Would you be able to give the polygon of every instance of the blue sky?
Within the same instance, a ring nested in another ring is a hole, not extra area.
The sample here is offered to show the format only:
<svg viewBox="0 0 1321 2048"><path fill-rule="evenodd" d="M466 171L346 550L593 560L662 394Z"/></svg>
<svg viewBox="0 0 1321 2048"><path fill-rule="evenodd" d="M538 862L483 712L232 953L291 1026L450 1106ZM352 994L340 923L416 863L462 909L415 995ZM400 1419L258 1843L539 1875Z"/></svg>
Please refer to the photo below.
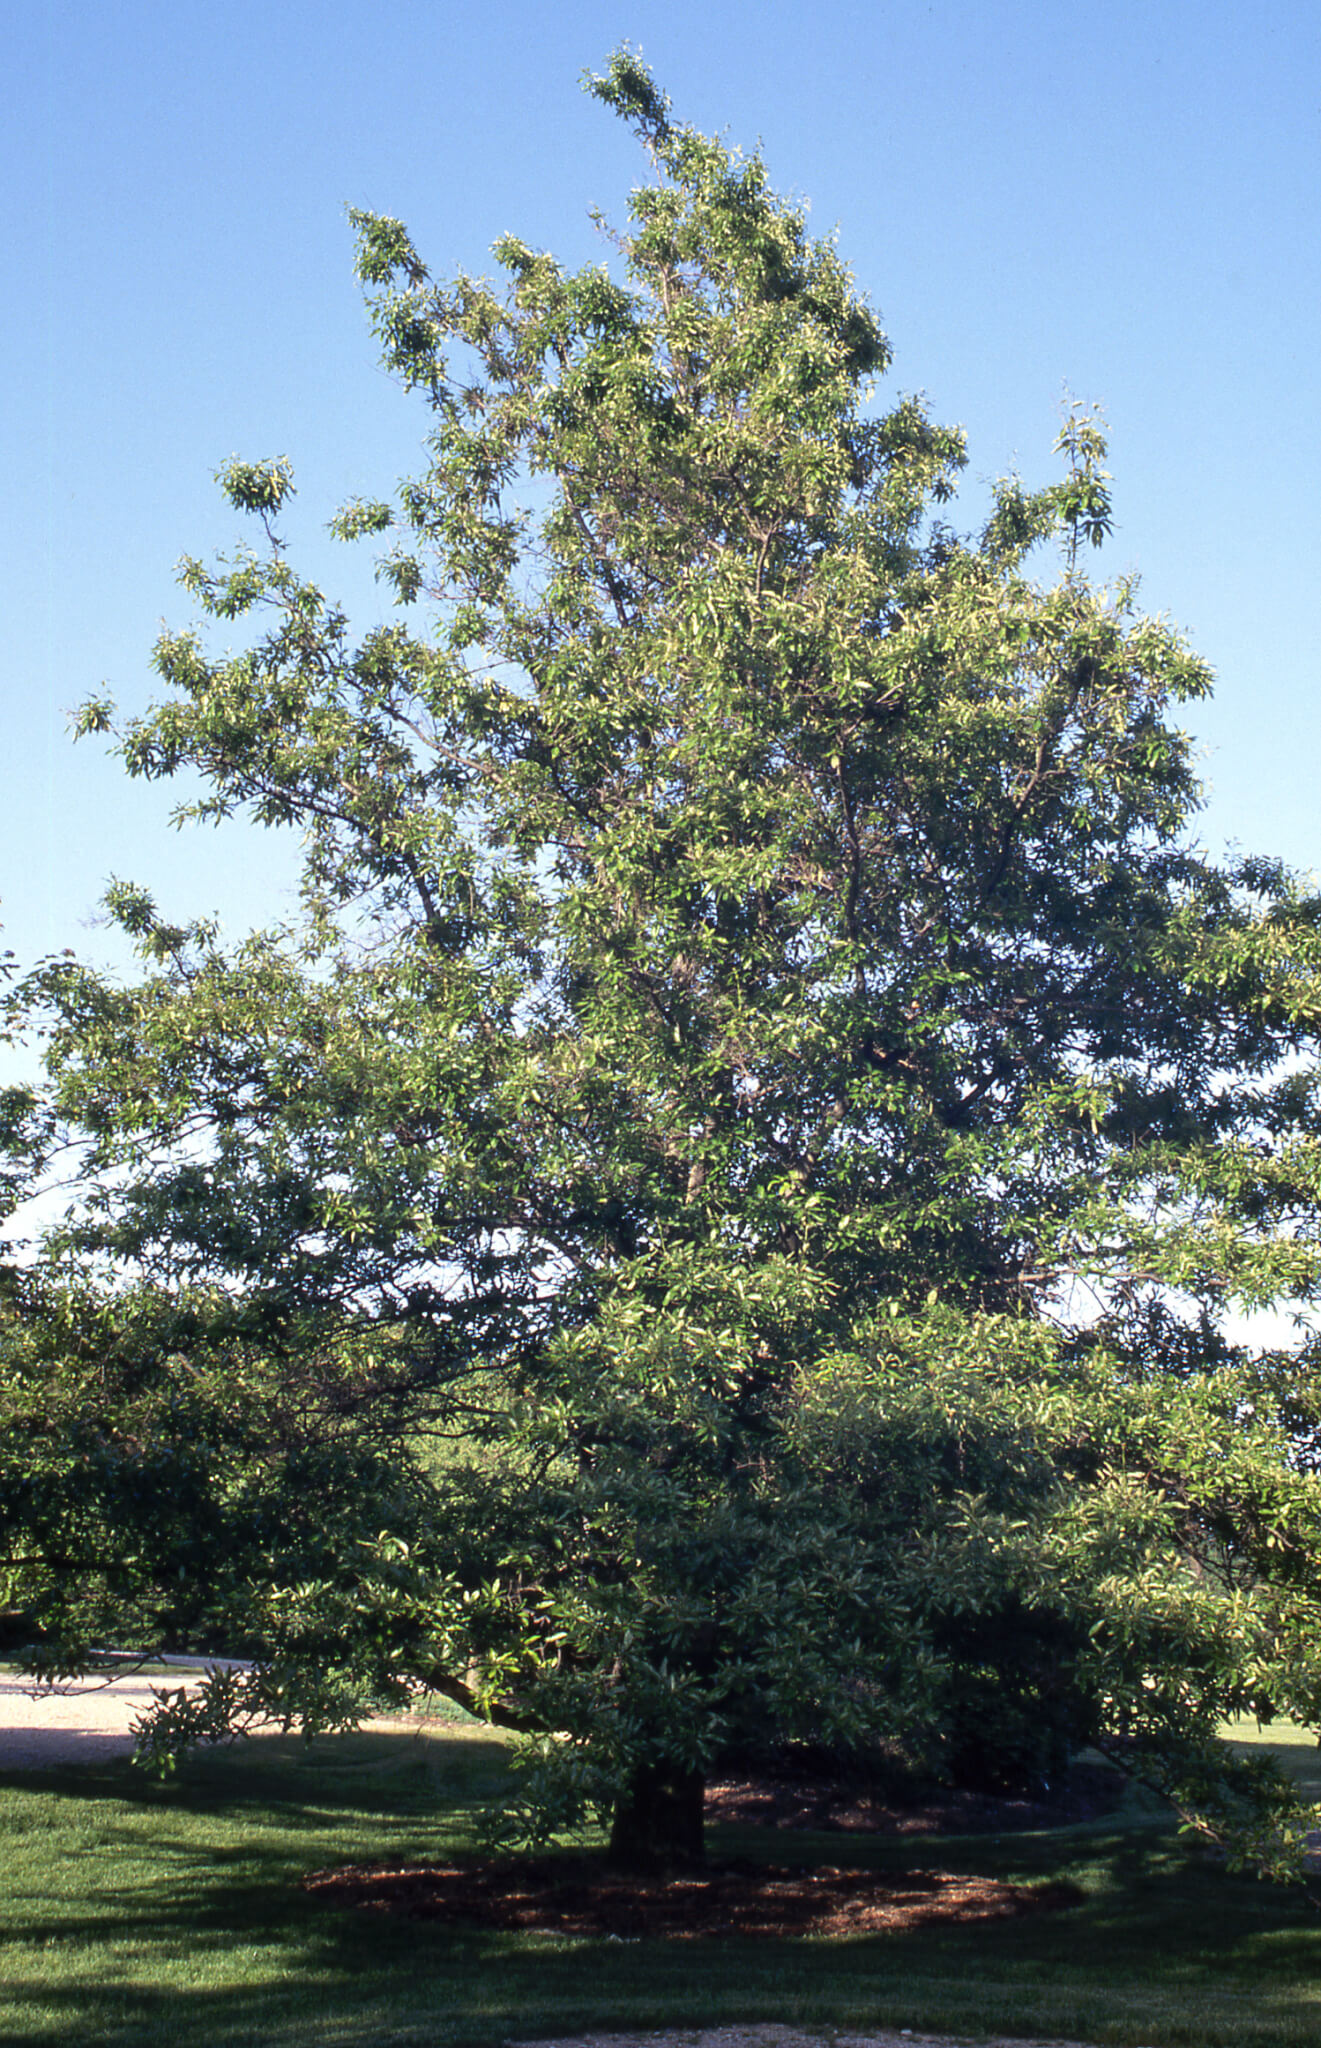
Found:
<svg viewBox="0 0 1321 2048"><path fill-rule="evenodd" d="M1233 841L1321 870L1316 780L1321 721L1313 614L1321 575L1316 467L1321 319L1321 15L1309 4L1002 4L751 0L570 0L566 3L321 0L315 8L232 0L49 0L6 8L7 112L1 143L8 310L0 336L4 421L1 877L6 942L24 959L67 944L97 957L109 943L88 921L111 872L149 883L173 916L219 910L232 928L280 912L294 867L290 850L242 826L172 835L169 792L130 784L97 742L69 743L66 712L104 682L127 708L152 697L148 652L159 623L188 619L172 564L235 538L211 477L228 454L291 456L300 494L284 526L294 555L367 622L384 608L365 564L324 538L324 521L348 494L386 491L415 465L426 417L378 371L352 272L346 203L403 216L433 270L486 267L490 242L509 229L575 263L600 255L588 208L617 214L643 167L626 133L576 85L622 39L640 46L683 116L765 153L775 183L808 200L882 313L896 352L889 390L920 389L970 436L970 517L980 483L1012 466L1044 482L1065 386L1110 417L1118 528L1100 567L1142 571L1144 603L1175 618L1219 671L1219 697L1193 717L1212 793L1200 831L1213 850Z"/></svg>

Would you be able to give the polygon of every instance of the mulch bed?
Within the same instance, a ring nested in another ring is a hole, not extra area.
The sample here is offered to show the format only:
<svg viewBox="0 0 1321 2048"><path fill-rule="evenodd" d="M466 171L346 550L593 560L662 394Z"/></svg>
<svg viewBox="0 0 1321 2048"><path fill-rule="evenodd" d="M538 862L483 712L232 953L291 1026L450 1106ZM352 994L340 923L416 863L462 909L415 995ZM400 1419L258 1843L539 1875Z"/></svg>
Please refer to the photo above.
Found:
<svg viewBox="0 0 1321 2048"><path fill-rule="evenodd" d="M887 1791L862 1779L808 1772L789 1764L766 1767L754 1777L728 1779L708 1786L705 1807L706 1821L817 1831L909 1835L992 1834L1069 1825L1101 1818L1115 1810L1124 1797L1125 1781L1120 1772L1103 1764L1075 1764L1059 1784L1035 1799L1024 1795L996 1795L952 1788L908 1787Z"/></svg>
<svg viewBox="0 0 1321 2048"><path fill-rule="evenodd" d="M313 1873L304 1888L330 1904L469 1926L631 1940L652 1936L688 1938L735 1933L761 1936L844 1935L1011 1918L1065 1908L1083 1896L1068 1882L1027 1886L937 1869L898 1872L729 1860L661 1877L624 1874L589 1856L387 1866L349 1865ZM1065 1825L1103 1816L1118 1805L1125 1787L1120 1773L1099 1766L1077 1765L1050 1795L1035 1800L947 1790L884 1790L872 1782L811 1773L794 1759L750 1777L726 1779L707 1788L707 1822L895 1837L991 1833Z"/></svg>
<svg viewBox="0 0 1321 2048"><path fill-rule="evenodd" d="M614 1873L595 1860L570 1863L515 1860L469 1864L418 1864L400 1868L351 1866L317 1872L303 1881L307 1890L333 1904L367 1908L407 1917L504 1929L624 1939L658 1936L688 1938L736 1933L763 1936L842 1935L1009 1918L1059 1909L1078 1902L1082 1894L1072 1885L1015 1886L992 1879L934 1871L888 1873L823 1866L804 1868L736 1862L661 1878Z"/></svg>

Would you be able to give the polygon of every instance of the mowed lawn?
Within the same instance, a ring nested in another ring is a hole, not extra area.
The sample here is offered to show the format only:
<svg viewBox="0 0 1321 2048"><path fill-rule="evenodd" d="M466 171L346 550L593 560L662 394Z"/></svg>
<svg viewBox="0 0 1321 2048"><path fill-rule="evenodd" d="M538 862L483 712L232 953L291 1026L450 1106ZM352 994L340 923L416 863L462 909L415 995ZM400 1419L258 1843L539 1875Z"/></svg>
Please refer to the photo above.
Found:
<svg viewBox="0 0 1321 2048"><path fill-rule="evenodd" d="M1048 1834L881 1843L841 1836L720 1831L712 1850L788 1860L985 1872L1014 1880L1069 1877L1086 1897L1065 1911L1015 1921L840 1940L728 1938L622 1941L456 1929L326 1904L299 1889L303 1874L346 1859L409 1858L475 1848L475 1814L505 1776L501 1743L471 1725L420 1735L407 1731L324 1739L311 1747L275 1738L196 1760L163 1785L126 1766L0 1776L0 2042L134 2043L134 2048L367 2048L367 2044L478 2044L576 2031L767 2020L856 2031L882 2025L1203 2048L1321 2044L1321 1909L1301 1892L1228 1877L1140 1804L1113 1821ZM1315 1745L1300 1737L1281 1752L1321 1792Z"/></svg>

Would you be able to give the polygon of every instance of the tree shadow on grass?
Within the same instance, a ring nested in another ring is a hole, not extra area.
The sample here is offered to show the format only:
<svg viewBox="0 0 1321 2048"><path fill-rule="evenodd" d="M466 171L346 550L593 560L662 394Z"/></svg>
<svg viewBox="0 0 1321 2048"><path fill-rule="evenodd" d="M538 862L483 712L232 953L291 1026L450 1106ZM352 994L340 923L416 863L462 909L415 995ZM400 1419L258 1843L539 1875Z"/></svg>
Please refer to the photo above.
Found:
<svg viewBox="0 0 1321 2048"><path fill-rule="evenodd" d="M467 1815L484 1808L508 1786L508 1753L501 1739L465 1734L460 1740L438 1739L401 1727L400 1732L330 1735L307 1742L296 1736L262 1736L192 1753L175 1771L158 1775L122 1757L32 1770L0 1770L0 1791L96 1802L112 1799L134 1808L183 1810L264 1808L315 1827L370 1816L412 1815L442 1809Z"/></svg>
<svg viewBox="0 0 1321 2048"><path fill-rule="evenodd" d="M20 1890L10 1889L4 1990L12 2020L0 2040L50 2044L59 2036L156 2048L362 2048L388 2039L439 2048L612 2027L697 2026L758 2019L863 2030L884 2024L1093 2038L1107 2029L1134 2038L1269 2048L1307 2039L1313 1987L1321 1970L1321 1926L1301 1896L1233 1879L1154 1826L921 1841L722 1828L713 1854L885 1869L942 1867L1027 1882L1068 1875L1086 1896L1060 1915L828 1940L714 1936L699 1942L550 1935L424 1922L308 1896L302 1878L339 1860L475 1853L474 1819L507 1768L502 1744L474 1736L409 1752L393 1737L363 1737L196 1760L164 1785L124 1766L0 1778L0 1814L28 1827L34 1844Z"/></svg>
<svg viewBox="0 0 1321 2048"><path fill-rule="evenodd" d="M9 1993L42 2011L39 2031L4 2033L6 2042L50 2040L55 2032L144 2048L302 2048L412 2042L442 2048L610 2028L695 2027L761 2020L862 2030L888 2024L967 2032L1040 2032L1052 2037L1197 2041L1209 2048L1275 2048L1303 2039L1309 1983L1303 1959L1273 1944L1270 1975L1240 1983L1206 1973L1178 1942L1156 1944L1149 1926L1142 1970L1113 1953L1103 1967L1093 1950L1114 1928L1103 1913L1080 1952L1075 1914L1069 1930L1010 1924L994 1929L822 1942L715 1940L705 1944L542 1939L428 1927L386 1916L302 1910L269 1887L240 1888L221 1901L203 1887L184 1887L163 1923L157 1900L151 1917L156 1939L188 1943L188 1978L153 1982L150 1958L138 1946L127 1983L110 1967L59 1986L16 1969ZM85 1919L70 1940L87 1940Z"/></svg>

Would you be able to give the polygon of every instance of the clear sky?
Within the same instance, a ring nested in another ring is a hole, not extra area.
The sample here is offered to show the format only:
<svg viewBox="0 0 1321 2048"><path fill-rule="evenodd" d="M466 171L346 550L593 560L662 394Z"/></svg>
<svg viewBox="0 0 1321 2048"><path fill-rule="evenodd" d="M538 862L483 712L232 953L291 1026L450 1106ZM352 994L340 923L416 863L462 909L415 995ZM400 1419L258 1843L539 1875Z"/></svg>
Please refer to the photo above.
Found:
<svg viewBox="0 0 1321 2048"><path fill-rule="evenodd" d="M87 923L111 872L151 884L171 916L220 910L232 928L279 911L293 860L268 834L167 831L170 793L129 784L98 742L67 740L66 712L104 682L127 708L152 696L148 653L160 620L188 620L172 564L236 537L211 478L225 456L289 454L299 477L290 553L367 621L383 610L365 565L324 538L324 522L346 495L384 492L415 466L426 415L378 371L352 272L346 203L403 216L431 269L486 268L489 244L505 230L577 262L599 255L588 208L618 214L643 166L626 132L576 85L622 39L640 46L683 117L765 153L775 184L808 200L880 310L896 351L890 391L925 389L937 415L969 430L971 492L1010 466L1046 482L1064 387L1107 410L1119 525L1099 568L1142 571L1144 603L1183 625L1221 677L1216 705L1194 713L1211 792L1201 836L1216 851L1231 840L1321 870L1317 610L1321 555L1316 443L1321 394L1321 14L1309 0L1113 0L1083 8L1052 0L723 0L468 0L261 0L43 0L3 8L8 78L1 145L8 290L0 346L4 409L1 886L7 942L24 958L69 944L96 957L107 940Z"/></svg>

